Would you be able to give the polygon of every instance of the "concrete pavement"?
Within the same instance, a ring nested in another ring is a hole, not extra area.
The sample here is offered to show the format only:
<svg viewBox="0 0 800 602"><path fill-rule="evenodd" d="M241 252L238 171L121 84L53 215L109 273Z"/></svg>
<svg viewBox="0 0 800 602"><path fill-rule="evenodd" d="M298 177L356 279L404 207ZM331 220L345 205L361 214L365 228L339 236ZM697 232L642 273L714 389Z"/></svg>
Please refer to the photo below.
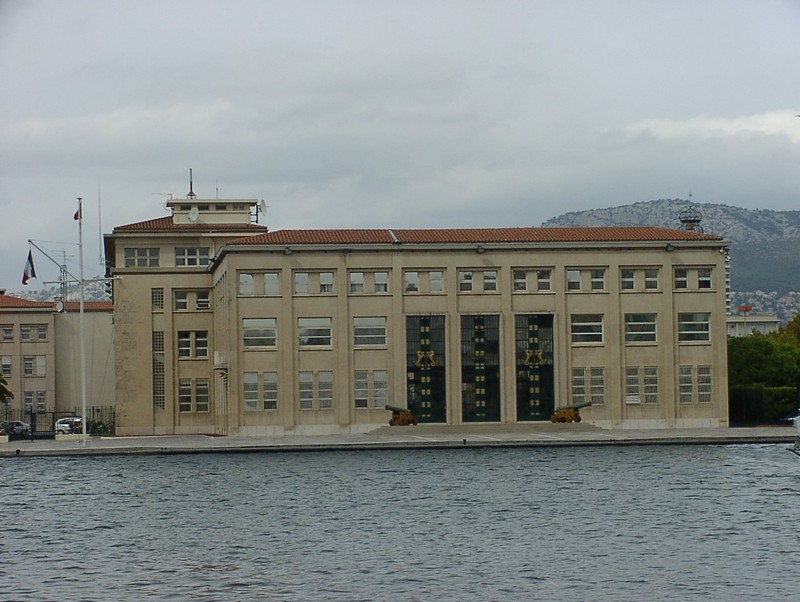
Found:
<svg viewBox="0 0 800 602"><path fill-rule="evenodd" d="M587 424L567 424L535 423L531 424L422 425L405 427L382 427L368 433L335 435L263 437L218 437L202 435L179 435L120 437L90 437L84 446L83 441L25 440L0 443L0 457L71 456L90 455L163 454L348 450L477 447L545 447L619 445L795 443L798 431L793 427L763 427L700 429L621 430L606 430Z"/></svg>

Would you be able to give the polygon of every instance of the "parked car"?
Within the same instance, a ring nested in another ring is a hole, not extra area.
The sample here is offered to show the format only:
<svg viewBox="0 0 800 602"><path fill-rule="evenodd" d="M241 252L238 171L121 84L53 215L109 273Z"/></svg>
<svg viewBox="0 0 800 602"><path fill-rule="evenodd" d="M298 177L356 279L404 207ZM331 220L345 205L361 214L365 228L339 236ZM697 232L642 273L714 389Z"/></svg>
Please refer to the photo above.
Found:
<svg viewBox="0 0 800 602"><path fill-rule="evenodd" d="M26 436L30 434L30 428L29 424L18 420L13 421L3 422L0 428L8 435L21 435Z"/></svg>
<svg viewBox="0 0 800 602"><path fill-rule="evenodd" d="M82 433L82 418L72 416L74 417L68 417L60 418L56 423L56 433L61 434Z"/></svg>

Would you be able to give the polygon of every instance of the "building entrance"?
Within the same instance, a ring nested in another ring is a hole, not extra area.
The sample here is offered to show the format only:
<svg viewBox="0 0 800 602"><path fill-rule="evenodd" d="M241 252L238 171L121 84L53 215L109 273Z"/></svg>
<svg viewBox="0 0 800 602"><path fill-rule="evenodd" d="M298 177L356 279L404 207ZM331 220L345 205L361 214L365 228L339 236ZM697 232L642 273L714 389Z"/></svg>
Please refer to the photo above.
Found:
<svg viewBox="0 0 800 602"><path fill-rule="evenodd" d="M500 420L500 377L499 354L499 315L481 315L477 316L465 315L461 317L461 381L462 421L467 422L495 422Z"/></svg>
<svg viewBox="0 0 800 602"><path fill-rule="evenodd" d="M515 341L517 421L549 420L554 411L554 364L553 341L553 316L549 314L515 315Z"/></svg>
<svg viewBox="0 0 800 602"><path fill-rule="evenodd" d="M407 399L408 407L419 422L446 422L446 374L445 319L443 315L431 315L429 316L407 316L406 321L407 385Z"/></svg>

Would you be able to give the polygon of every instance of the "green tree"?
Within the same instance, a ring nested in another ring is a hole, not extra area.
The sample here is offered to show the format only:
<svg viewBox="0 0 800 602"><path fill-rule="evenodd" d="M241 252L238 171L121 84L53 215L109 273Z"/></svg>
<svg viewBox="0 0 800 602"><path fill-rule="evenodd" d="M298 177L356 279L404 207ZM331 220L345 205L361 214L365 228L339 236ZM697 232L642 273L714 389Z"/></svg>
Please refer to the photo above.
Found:
<svg viewBox="0 0 800 602"><path fill-rule="evenodd" d="M777 340L781 342L788 343L800 348L800 314L798 314L776 333L771 333L768 337Z"/></svg>
<svg viewBox="0 0 800 602"><path fill-rule="evenodd" d="M798 388L800 388L800 346L784 341L778 337L761 335L756 333L751 336L728 339L729 395L731 424L745 424L776 423L795 411L798 404Z"/></svg>
<svg viewBox="0 0 800 602"><path fill-rule="evenodd" d="M10 402L14 397L12 392L8 388L6 379L2 376L0 376L0 403L8 406Z"/></svg>
<svg viewBox="0 0 800 602"><path fill-rule="evenodd" d="M800 346L774 338L761 335L730 338L728 344L729 386L744 386L758 384L768 387L797 387L800 383Z"/></svg>

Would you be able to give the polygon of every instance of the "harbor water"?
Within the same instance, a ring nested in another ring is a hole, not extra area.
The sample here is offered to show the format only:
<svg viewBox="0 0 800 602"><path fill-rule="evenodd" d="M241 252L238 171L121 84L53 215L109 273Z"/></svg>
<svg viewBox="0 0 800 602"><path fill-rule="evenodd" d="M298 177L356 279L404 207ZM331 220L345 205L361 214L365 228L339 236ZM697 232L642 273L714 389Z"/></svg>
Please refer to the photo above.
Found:
<svg viewBox="0 0 800 602"><path fill-rule="evenodd" d="M800 564L800 459L780 444L619 447L464 449L25 458L0 459L0 600L439 600L798 600L797 571Z"/></svg>

